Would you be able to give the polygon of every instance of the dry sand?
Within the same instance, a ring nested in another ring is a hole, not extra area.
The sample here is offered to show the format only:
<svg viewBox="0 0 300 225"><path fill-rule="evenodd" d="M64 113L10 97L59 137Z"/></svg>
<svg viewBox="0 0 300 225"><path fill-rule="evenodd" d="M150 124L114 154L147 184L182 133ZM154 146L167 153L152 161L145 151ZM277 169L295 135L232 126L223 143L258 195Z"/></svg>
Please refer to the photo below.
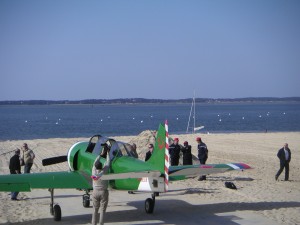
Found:
<svg viewBox="0 0 300 225"><path fill-rule="evenodd" d="M299 151L300 143L300 132L287 132L285 133L258 133L236 134L201 134L203 141L207 144L209 151L208 163L219 163L244 162L255 168L242 172L238 171L208 176L208 180L199 182L197 178L171 183L169 192L161 194L157 198L154 213L149 215L144 212L144 200L151 195L143 192L130 195L126 192L110 190L110 200L105 220L106 224L223 224L227 225L246 224L300 224L300 155ZM0 224L41 224L45 225L57 223L62 224L90 224L92 208L83 208L81 195L84 193L76 190L55 190L55 202L59 203L62 209L62 221L55 223L49 213L50 193L46 190L35 190L31 192L18 194L22 201L11 201L8 193L0 193ZM73 143L82 140L88 140L88 138L80 138L58 139L49 139L18 141L0 141L0 154L21 146L23 142L27 142L30 148L34 150L36 157L32 172L68 170L66 163L43 167L41 163L41 159L57 155L64 155ZM278 150L285 142L289 143L292 154L292 160L290 164L290 181L284 182L284 171L278 182L273 177L279 168L279 161L276 155ZM123 136L114 138L127 142L136 142L139 149L139 156L143 158L148 143L153 141L149 131L145 131L138 136ZM193 154L197 155L195 138L199 135L190 134L188 135L178 135L181 144L186 140L192 145ZM0 174L8 174L8 161L13 153L0 156ZM224 181L233 181L239 190L226 189L224 185Z"/></svg>

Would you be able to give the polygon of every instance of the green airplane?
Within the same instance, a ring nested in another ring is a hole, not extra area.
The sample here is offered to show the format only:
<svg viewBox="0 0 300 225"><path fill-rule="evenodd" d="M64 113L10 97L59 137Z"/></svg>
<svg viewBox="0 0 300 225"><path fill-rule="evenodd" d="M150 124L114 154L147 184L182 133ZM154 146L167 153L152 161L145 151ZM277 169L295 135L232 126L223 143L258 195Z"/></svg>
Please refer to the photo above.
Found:
<svg viewBox="0 0 300 225"><path fill-rule="evenodd" d="M169 181L175 181L208 174L221 173L228 171L250 169L248 165L241 163L196 165L180 166L169 166L169 154L168 150L169 146L168 127L167 121L164 125L160 124L157 133L153 153L150 159L146 162L133 157L130 151L130 145L116 140L99 135L95 135L87 142L79 142L74 144L69 150L67 156L61 156L44 159L42 162L44 166L68 161L69 171L22 174L0 175L0 192L29 192L33 189L48 189L51 195L50 212L54 217L55 222L61 220L61 209L59 205L54 203L54 189L77 189L84 190L83 203L83 207L89 207L90 203L90 197L89 193L92 189L92 185L91 172L93 164L96 158L101 154L100 160L103 165L106 161L104 151L109 150L106 157L110 158L110 168L109 173L102 176L101 179L108 180L112 189L121 190L147 192L152 193L151 198L145 199L145 211L148 213L153 213L155 202L155 197L164 192L168 191Z"/></svg>

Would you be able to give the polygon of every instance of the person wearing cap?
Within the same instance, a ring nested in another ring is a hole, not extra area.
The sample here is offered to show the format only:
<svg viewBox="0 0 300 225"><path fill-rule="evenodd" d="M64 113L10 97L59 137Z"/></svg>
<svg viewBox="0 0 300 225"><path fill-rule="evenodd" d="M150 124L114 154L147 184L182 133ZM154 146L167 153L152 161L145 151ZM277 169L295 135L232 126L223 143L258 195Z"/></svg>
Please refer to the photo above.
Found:
<svg viewBox="0 0 300 225"><path fill-rule="evenodd" d="M181 150L183 154L183 165L192 165L192 158L191 149L191 145L188 145L188 142L186 141L185 140L183 148L181 148Z"/></svg>
<svg viewBox="0 0 300 225"><path fill-rule="evenodd" d="M202 141L201 137L197 137L196 140L198 144L197 149L198 147L198 158L200 162L200 164L204 165L206 163L208 156L208 152L207 145L203 142ZM206 176L204 175L202 176L200 176L199 181L206 180Z"/></svg>
<svg viewBox="0 0 300 225"><path fill-rule="evenodd" d="M181 148L179 144L177 143L179 143L179 139L178 138L174 138L174 142L169 146L169 151L171 162L171 166L178 166L179 162L180 154L179 156Z"/></svg>
<svg viewBox="0 0 300 225"><path fill-rule="evenodd" d="M10 159L9 166L10 174L21 174L20 156L20 149L16 149L15 152L14 157L13 155ZM18 200L17 197L19 193L20 192L12 192L11 195L11 200L16 200L14 201Z"/></svg>

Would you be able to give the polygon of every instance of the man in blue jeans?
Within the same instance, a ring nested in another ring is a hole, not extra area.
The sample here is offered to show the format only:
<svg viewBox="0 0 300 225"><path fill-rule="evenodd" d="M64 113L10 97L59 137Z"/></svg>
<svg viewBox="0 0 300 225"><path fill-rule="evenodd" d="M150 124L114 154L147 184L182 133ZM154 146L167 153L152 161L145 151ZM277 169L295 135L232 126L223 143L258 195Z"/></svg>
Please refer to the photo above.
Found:
<svg viewBox="0 0 300 225"><path fill-rule="evenodd" d="M9 168L10 170L10 174L21 174L20 157L20 149L18 149L15 151L15 155L10 158ZM20 192L12 192L11 195L11 200L18 200L17 197L19 193Z"/></svg>
<svg viewBox="0 0 300 225"><path fill-rule="evenodd" d="M24 143L23 146L23 157L25 165L24 168L24 173L30 173L31 168L33 164L33 161L35 157L35 155L31 149L29 149L27 143Z"/></svg>

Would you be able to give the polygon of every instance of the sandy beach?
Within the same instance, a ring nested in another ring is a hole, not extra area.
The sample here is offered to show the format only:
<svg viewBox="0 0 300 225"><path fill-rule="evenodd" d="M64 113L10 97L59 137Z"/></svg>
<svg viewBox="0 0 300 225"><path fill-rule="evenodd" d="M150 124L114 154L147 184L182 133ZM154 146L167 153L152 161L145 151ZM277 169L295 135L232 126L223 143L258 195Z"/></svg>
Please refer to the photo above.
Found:
<svg viewBox="0 0 300 225"><path fill-rule="evenodd" d="M181 144L187 140L191 146L193 154L197 156L197 144L195 140L197 136L201 136L203 140L207 145L209 150L209 157L207 163L221 163L242 162L250 165L254 169L243 171L236 171L208 176L206 181L200 181L196 178L171 183L169 192L160 194L156 199L154 214L146 214L144 210L144 202L146 198L150 197L150 193L138 193L130 195L125 191L110 190L110 199L104 224L223 224L227 225L246 224L286 224L293 225L300 224L300 150L300 132L285 132L283 133L246 133L224 134L200 134L174 135L170 134L171 138L178 137ZM55 190L55 202L60 204L62 211L62 221L54 222L49 212L50 195L47 190L32 190L34 191L19 194L20 201L11 201L9 194L4 192L0 193L0 224L41 224L45 225L52 224L89 224L91 220L92 208L82 208L82 192L75 190ZM53 139L19 140L0 141L0 154L10 151L26 142L36 155L36 159L32 168L32 173L48 171L59 171L68 170L67 163L64 163L43 167L41 162L44 158L66 154L68 150L75 142L88 140L88 138L72 138L66 139L57 138ZM284 182L284 171L279 178L279 181L275 181L275 174L279 168L279 161L276 154L286 141L289 145L292 153L292 159L290 165L290 181ZM137 136L130 136L112 137L118 140L137 144L140 159L144 159L147 144L154 141L150 131L146 131ZM8 153L0 156L0 174L9 174L8 162L13 153ZM237 186L237 190L226 189L224 185L224 181L231 181Z"/></svg>

